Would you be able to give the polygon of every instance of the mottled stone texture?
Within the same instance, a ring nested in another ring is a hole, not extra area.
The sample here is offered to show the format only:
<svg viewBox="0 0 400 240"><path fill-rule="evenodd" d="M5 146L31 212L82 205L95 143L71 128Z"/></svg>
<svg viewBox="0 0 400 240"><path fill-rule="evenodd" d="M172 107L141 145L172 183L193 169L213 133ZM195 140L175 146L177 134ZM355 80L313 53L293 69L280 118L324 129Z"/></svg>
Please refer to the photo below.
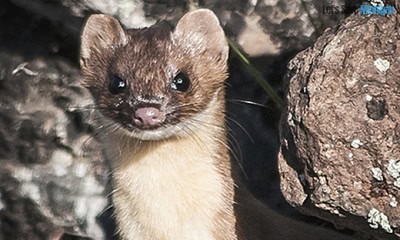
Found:
<svg viewBox="0 0 400 240"><path fill-rule="evenodd" d="M67 46L60 46L65 38L55 35L49 23L30 16L2 1L0 5L0 174L0 240L82 239L86 238L67 238L75 234L84 236L87 234L96 239L102 239L106 234L98 218L108 204L106 185L108 171L94 132L95 128L92 102L89 93L79 85L80 75L77 64L56 54ZM69 52L73 52L70 47Z"/></svg>
<svg viewBox="0 0 400 240"><path fill-rule="evenodd" d="M346 8L348 13L357 7L361 0L352 0L350 4L346 4L344 0L336 0L332 1L324 0L242 0L197 0L193 1L177 0L111 0L107 1L87 0L61 0L57 1L39 0L10 0L15 4L39 15L43 16L64 27L64 31L67 31L75 35L79 34L83 20L89 13L100 12L116 16L126 27L144 27L152 24L159 20L165 20L175 23L186 12L190 9L199 8L208 8L214 10L228 34L236 39L238 43L249 56L276 55L290 51L301 50L310 45L325 28L337 25L339 21L345 17L346 13L340 14L327 10L334 8L338 10Z"/></svg>
<svg viewBox="0 0 400 240"><path fill-rule="evenodd" d="M286 200L306 213L324 218L337 224L359 231L376 239L400 239L400 198L400 81L400 18L397 14L388 16L365 16L355 15L348 18L338 29L327 32L317 40L314 46L297 55L290 63L286 80L287 88L287 111L281 119L281 149L279 159L279 167L281 178L281 187Z"/></svg>
<svg viewBox="0 0 400 240"><path fill-rule="evenodd" d="M43 59L30 59L1 52L0 57L1 74L0 89L0 191L1 212L0 217L2 233L9 239L47 239L51 236L60 232L86 232L97 238L103 237L103 232L96 220L97 216L108 204L105 188L106 169L102 155L94 136L91 136L93 131L93 116L91 119L91 99L87 91L79 86L79 73L76 68L57 58Z"/></svg>

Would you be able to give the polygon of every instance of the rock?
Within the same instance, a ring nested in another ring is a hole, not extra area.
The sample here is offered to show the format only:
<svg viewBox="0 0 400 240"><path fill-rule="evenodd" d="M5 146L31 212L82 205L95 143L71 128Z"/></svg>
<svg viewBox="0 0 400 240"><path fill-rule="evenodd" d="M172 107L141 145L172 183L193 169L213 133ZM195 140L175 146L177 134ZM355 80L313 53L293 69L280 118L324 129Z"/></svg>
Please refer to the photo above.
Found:
<svg viewBox="0 0 400 240"><path fill-rule="evenodd" d="M2 141L0 148L2 163L0 167L0 188L2 208L0 214L2 220L4 233L12 239L46 239L57 230L61 229L67 226L75 226L74 232L86 232L97 239L103 237L103 231L95 220L107 205L107 200L105 188L107 170L97 142L90 136L93 131L93 119L90 115L92 102L88 93L78 85L79 73L77 69L59 59L44 60L39 58L32 60L1 52L0 59L3 74L1 82L0 95L0 110L1 114L0 123L0 137Z"/></svg>
<svg viewBox="0 0 400 240"><path fill-rule="evenodd" d="M51 55L49 47L55 39L49 26L28 18L22 14L18 15L11 6L1 2L0 9L6 9L6 13L1 14L0 33L0 201L0 239L39 239L68 239L68 236L81 235L83 237L70 239L85 239L84 236L89 235L94 239L101 239L107 234L98 219L108 204L106 185L108 173L108 169L94 133L96 128L94 123L96 119L90 94L79 85L80 75L78 67L63 57Z"/></svg>
<svg viewBox="0 0 400 240"><path fill-rule="evenodd" d="M79 35L84 18L88 12L98 12L118 16L121 21L126 25L132 27L142 27L151 25L154 23L154 19L150 17L146 18L144 10L144 2L140 0L129 0L121 1L117 0L105 1L85 0L81 1L65 0L57 1L35 0L31 1L17 0L10 0L15 4L35 14L45 17L51 21L62 26L72 34Z"/></svg>
<svg viewBox="0 0 400 240"><path fill-rule="evenodd" d="M118 0L104 1L85 0L81 1L64 0L58 1L34 0L30 1L20 0L10 0L15 4L36 14L47 18L56 23L60 24L69 32L78 37L84 19L90 13L99 12L116 16L126 26L130 28L150 26L158 20L167 20L174 23L189 9L200 8L208 8L213 10L218 16L227 33L234 38L247 54L253 57L268 55L277 55L287 52L297 51L308 47L325 28L337 25L350 11L355 9L361 1L357 0L352 6L347 6L344 0L329 1L325 0L300 1L294 0L249 0L245 1L231 0L202 0L190 2L182 0L167 1L155 0L128 0L122 1ZM347 12L341 13L330 12L325 9L334 9L340 10L347 9Z"/></svg>
<svg viewBox="0 0 400 240"><path fill-rule="evenodd" d="M281 150L279 156L279 168L281 176L281 188L287 201L305 213L320 217L339 225L347 227L377 239L400 239L400 209L397 203L400 199L400 125L400 101L399 88L400 64L398 60L400 55L400 16L396 14L385 16L363 16L356 14L346 19L337 30L328 31L321 36L314 45L296 56L289 64L289 69L285 82L287 86L287 110L281 119Z"/></svg>
<svg viewBox="0 0 400 240"><path fill-rule="evenodd" d="M281 0L269 0L243 1L231 0L229 1L223 0L207 1L199 1L199 6L209 8L216 12L229 36L235 37L237 42L247 54L253 57L269 55L278 55L283 53L301 50L310 45L325 28L337 25L346 15L357 7L360 1L354 1L353 5L347 7L344 0L327 1L315 0L311 1ZM326 7L334 7L340 9L347 9L348 13L326 13Z"/></svg>

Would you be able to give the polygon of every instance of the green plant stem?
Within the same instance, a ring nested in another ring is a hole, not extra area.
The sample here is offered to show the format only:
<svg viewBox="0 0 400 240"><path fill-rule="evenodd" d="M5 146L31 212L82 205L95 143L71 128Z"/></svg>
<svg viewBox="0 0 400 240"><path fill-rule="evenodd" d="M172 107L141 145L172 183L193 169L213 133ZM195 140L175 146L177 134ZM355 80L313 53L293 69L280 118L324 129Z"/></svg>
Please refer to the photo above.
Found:
<svg viewBox="0 0 400 240"><path fill-rule="evenodd" d="M284 104L283 100L280 97L268 82L268 81L264 79L262 75L253 65L249 60L242 52L234 41L227 37L227 40L231 48L235 54L245 67L250 74L261 86L265 91L267 94L273 101L279 109L283 109Z"/></svg>

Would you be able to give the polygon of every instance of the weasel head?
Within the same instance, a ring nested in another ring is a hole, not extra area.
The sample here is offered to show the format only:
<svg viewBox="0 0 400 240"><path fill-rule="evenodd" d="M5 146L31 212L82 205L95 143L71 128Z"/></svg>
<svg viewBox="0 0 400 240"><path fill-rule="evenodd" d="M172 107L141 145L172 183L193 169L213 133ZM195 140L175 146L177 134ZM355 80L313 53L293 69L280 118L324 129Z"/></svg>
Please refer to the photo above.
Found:
<svg viewBox="0 0 400 240"><path fill-rule="evenodd" d="M81 36L81 46L80 61L83 77L82 85L89 89L100 112L126 134L141 140L158 140L191 133L196 126L208 124L203 122L209 113L208 108L223 100L224 90L224 82L227 77L227 69L228 47L224 33L216 16L209 10L202 9L188 13L181 18L174 30L164 24L160 24L144 29L131 29L127 30L113 17L100 14L92 15L87 21Z"/></svg>

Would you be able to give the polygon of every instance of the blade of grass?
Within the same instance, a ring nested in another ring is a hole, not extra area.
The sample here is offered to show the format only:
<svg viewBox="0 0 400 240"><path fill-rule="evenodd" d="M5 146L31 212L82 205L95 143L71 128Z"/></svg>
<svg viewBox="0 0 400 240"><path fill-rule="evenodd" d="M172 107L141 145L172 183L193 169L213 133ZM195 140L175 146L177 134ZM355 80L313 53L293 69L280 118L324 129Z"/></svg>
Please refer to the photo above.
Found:
<svg viewBox="0 0 400 240"><path fill-rule="evenodd" d="M283 109L284 104L283 100L280 97L268 82L263 77L261 73L253 66L249 60L242 52L234 41L227 37L227 40L229 45L238 59L242 62L246 69L249 73L260 85L265 91L267 94L269 96L279 109Z"/></svg>

